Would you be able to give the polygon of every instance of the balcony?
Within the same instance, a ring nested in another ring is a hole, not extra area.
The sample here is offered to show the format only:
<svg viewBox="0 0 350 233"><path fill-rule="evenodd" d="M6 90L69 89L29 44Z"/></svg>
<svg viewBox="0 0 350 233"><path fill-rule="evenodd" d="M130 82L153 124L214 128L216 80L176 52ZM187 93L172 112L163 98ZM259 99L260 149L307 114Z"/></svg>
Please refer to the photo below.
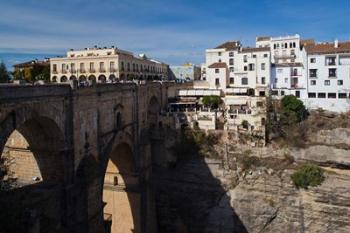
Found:
<svg viewBox="0 0 350 233"><path fill-rule="evenodd" d="M252 114L252 110L250 109L230 109L227 111L231 114L233 114L237 115L238 114L243 115Z"/></svg>
<svg viewBox="0 0 350 233"><path fill-rule="evenodd" d="M274 57L276 60L281 59L295 59L296 57L296 55L294 54L283 54L281 55L277 54L275 55L274 56Z"/></svg>

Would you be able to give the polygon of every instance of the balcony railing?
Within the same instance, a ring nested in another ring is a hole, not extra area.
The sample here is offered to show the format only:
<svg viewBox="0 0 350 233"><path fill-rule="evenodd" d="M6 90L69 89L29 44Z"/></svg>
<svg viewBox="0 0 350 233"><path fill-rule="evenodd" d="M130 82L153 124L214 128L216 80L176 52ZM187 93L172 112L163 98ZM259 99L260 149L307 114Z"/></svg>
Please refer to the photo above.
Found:
<svg viewBox="0 0 350 233"><path fill-rule="evenodd" d="M274 58L277 59L291 59L296 58L296 55L294 54L283 54L281 55L277 54L279 55L274 55Z"/></svg>
<svg viewBox="0 0 350 233"><path fill-rule="evenodd" d="M252 114L252 110L250 109L230 109L227 111L231 114L237 114L235 115L240 114L245 114L243 115L248 114Z"/></svg>

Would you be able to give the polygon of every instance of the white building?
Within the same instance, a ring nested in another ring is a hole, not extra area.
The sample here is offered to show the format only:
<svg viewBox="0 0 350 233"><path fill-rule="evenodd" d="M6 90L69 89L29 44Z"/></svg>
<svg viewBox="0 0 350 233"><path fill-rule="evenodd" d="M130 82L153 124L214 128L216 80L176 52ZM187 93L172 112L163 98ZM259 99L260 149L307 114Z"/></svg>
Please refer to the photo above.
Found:
<svg viewBox="0 0 350 233"><path fill-rule="evenodd" d="M168 79L168 65L154 60L149 59L144 55L136 57L130 52L124 51L113 47L111 48L87 48L83 50L73 51L75 50L68 51L66 57L56 58L50 58L51 81L61 83L70 80L88 81L86 80L101 82L112 82L120 80L130 80L134 79L149 80L155 79L160 80Z"/></svg>
<svg viewBox="0 0 350 233"><path fill-rule="evenodd" d="M323 43L319 44L311 43L304 45L307 53L307 60L306 64L307 68L308 90L308 97L305 102L307 107L311 109L320 108L332 111L341 112L349 111L350 109L350 42L340 42L336 41L333 43Z"/></svg>

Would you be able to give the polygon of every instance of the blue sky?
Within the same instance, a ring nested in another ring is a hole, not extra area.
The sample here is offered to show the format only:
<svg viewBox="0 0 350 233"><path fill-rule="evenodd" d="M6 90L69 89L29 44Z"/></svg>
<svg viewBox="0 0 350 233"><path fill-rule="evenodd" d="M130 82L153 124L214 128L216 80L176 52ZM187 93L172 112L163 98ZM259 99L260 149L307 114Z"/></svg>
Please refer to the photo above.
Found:
<svg viewBox="0 0 350 233"><path fill-rule="evenodd" d="M166 62L170 64L181 64L185 62L202 63L205 59L205 49L214 47L222 42L229 40L241 40L246 46L254 46L255 36L264 35L270 35L275 36L299 33L303 38L314 38L318 41L345 40L350 40L350 32L348 28L350 24L350 1L344 0L319 0L315 1L299 0L227 0L223 1L201 0L186 1L182 0L48 0L0 0L1 15L0 20L0 59L10 64L27 59L38 58L63 54L67 49L97 46L114 46L137 53L145 53L149 56Z"/></svg>

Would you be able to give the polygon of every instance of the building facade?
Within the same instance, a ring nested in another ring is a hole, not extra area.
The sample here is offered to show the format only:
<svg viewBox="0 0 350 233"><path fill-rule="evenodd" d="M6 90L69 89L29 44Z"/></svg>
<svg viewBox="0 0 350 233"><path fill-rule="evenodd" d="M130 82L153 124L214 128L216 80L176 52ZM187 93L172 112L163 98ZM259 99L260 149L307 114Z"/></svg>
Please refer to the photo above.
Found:
<svg viewBox="0 0 350 233"><path fill-rule="evenodd" d="M168 65L148 58L143 54L137 57L130 52L118 49L119 48L100 48L94 47L76 51L72 50L67 52L67 56L59 58L50 58L51 74L51 82L55 82L62 83L71 80L78 80L79 82L94 81L101 83L108 82L114 82L124 80L132 80L136 79L141 80L168 80Z"/></svg>

